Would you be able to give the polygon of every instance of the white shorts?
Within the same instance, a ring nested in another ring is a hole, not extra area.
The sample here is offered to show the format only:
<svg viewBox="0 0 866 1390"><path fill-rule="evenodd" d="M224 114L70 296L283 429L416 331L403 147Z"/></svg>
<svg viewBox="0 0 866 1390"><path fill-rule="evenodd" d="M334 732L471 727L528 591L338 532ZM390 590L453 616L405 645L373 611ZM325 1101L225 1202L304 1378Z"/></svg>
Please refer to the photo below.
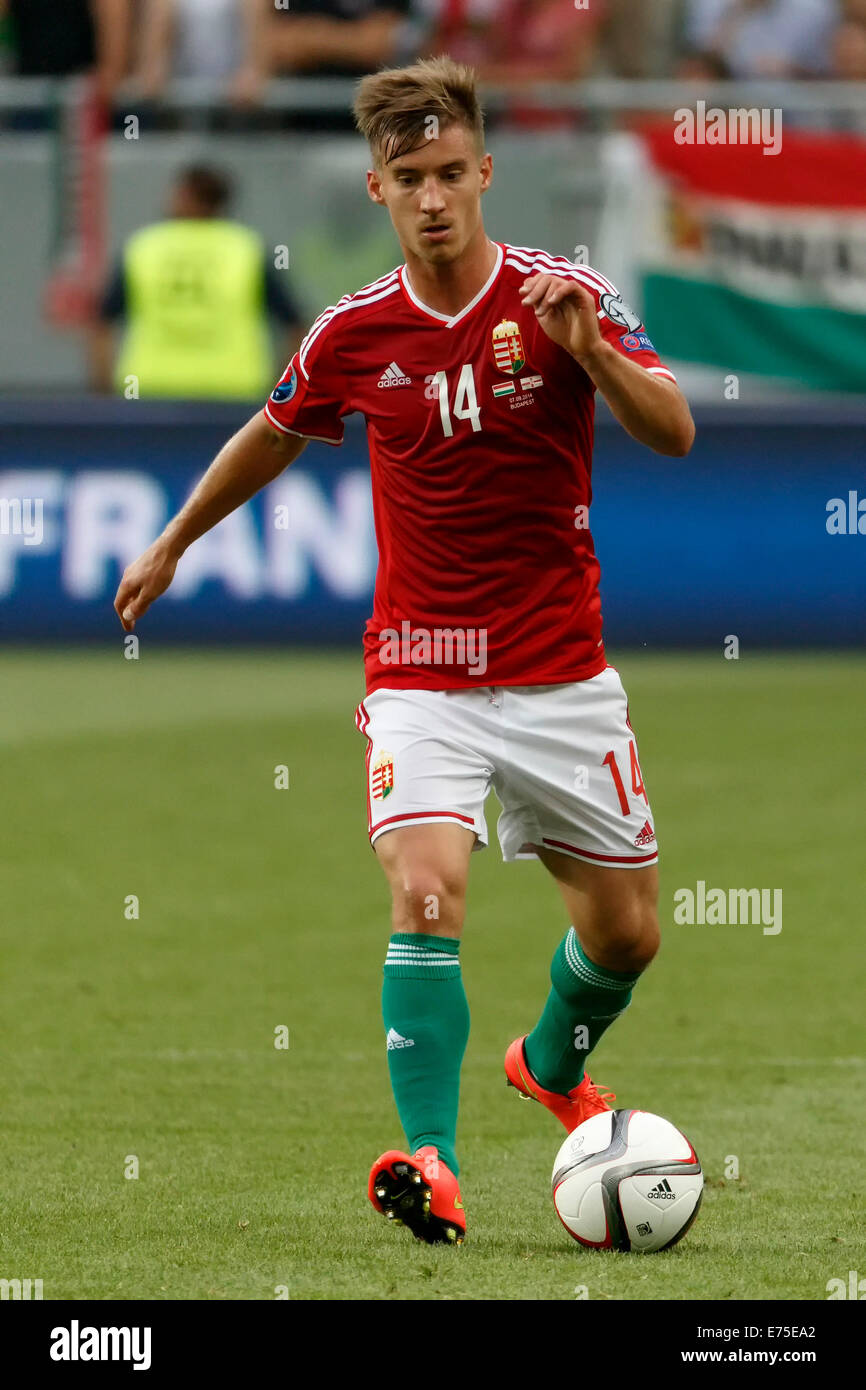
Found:
<svg viewBox="0 0 866 1390"><path fill-rule="evenodd" d="M386 831L405 826L442 822L462 823L476 833L475 849L484 848L489 840L483 806L492 787L503 807L496 827L504 861L533 857L539 845L600 866L637 868L657 863L657 846L623 686L615 668L611 667L585 681L548 686L490 687L435 691L379 688L364 699L356 712L356 724L366 738L368 828L371 844Z"/></svg>

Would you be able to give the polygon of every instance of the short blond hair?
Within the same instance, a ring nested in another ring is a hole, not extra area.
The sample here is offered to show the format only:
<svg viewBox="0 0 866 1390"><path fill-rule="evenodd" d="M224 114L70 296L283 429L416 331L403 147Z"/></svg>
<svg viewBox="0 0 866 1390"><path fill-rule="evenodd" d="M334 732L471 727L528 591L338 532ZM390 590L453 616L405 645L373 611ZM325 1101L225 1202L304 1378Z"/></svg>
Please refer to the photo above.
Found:
<svg viewBox="0 0 866 1390"><path fill-rule="evenodd" d="M359 82L353 107L356 127L369 143L377 168L417 147L422 140L454 124L463 125L472 134L479 156L484 153L484 114L476 91L477 77L474 69L442 55L401 68L384 69L366 76Z"/></svg>

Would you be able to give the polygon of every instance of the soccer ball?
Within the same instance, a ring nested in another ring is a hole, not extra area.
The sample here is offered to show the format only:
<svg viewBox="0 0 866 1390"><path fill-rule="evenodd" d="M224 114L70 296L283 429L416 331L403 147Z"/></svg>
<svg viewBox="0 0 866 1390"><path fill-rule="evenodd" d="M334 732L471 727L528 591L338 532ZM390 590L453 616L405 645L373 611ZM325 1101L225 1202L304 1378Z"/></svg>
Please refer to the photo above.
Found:
<svg viewBox="0 0 866 1390"><path fill-rule="evenodd" d="M685 1235L697 1215L704 1185L700 1162L689 1140L668 1120L646 1111L624 1109L597 1114L574 1129L557 1153L552 1176L553 1199L556 1212L566 1229L581 1244L592 1248L651 1253L669 1248Z"/></svg>

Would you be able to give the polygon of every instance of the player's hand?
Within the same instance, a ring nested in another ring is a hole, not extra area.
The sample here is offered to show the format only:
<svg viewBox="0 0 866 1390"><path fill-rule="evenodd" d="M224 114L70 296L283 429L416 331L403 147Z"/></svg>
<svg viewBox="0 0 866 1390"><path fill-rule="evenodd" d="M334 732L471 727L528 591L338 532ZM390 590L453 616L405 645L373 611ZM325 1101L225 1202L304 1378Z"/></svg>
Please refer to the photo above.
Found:
<svg viewBox="0 0 866 1390"><path fill-rule="evenodd" d="M132 632L136 621L170 585L180 556L169 548L163 538L158 538L147 550L125 569L114 602L114 607L125 631Z"/></svg>
<svg viewBox="0 0 866 1390"><path fill-rule="evenodd" d="M598 324L598 312L595 300L590 292L577 281L546 273L540 273L526 279L521 288L521 300L528 307L534 307L539 323L549 337L579 361L591 358L604 343Z"/></svg>

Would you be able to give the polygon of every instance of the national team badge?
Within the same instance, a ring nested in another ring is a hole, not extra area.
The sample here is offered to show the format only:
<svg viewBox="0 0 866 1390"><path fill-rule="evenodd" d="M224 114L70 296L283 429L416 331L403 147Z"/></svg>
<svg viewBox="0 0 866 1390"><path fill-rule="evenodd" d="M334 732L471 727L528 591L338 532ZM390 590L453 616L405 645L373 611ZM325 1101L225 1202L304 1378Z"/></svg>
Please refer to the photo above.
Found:
<svg viewBox="0 0 866 1390"><path fill-rule="evenodd" d="M373 767L371 777L371 795L374 800L384 800L394 788L394 768L392 756L384 751Z"/></svg>
<svg viewBox="0 0 866 1390"><path fill-rule="evenodd" d="M492 341L494 360L499 371L513 375L521 371L527 365L519 326L516 322L503 319L492 331Z"/></svg>

